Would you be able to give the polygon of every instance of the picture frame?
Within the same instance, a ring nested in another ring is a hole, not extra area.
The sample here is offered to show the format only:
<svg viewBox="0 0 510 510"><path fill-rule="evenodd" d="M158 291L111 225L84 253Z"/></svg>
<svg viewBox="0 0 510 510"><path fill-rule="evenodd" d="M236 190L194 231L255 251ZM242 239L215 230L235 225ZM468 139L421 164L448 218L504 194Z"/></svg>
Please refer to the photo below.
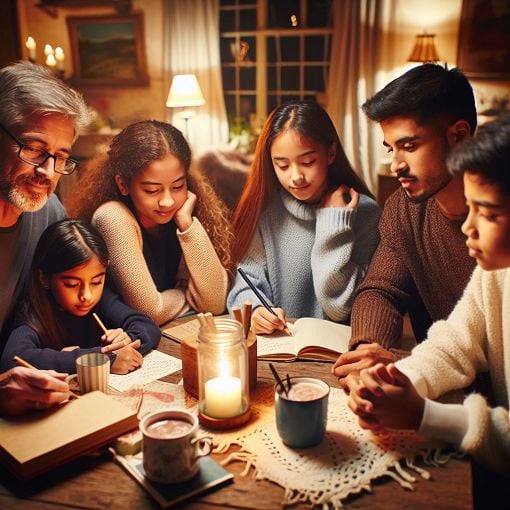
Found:
<svg viewBox="0 0 510 510"><path fill-rule="evenodd" d="M143 86L149 83L146 66L143 12L122 15L86 16L70 16L66 18L70 39L74 73L70 81L73 85L81 87L98 87Z"/></svg>
<svg viewBox="0 0 510 510"><path fill-rule="evenodd" d="M507 0L463 0L462 4L461 19L459 34L457 65L469 78L492 79L506 80L510 79L510 8Z"/></svg>

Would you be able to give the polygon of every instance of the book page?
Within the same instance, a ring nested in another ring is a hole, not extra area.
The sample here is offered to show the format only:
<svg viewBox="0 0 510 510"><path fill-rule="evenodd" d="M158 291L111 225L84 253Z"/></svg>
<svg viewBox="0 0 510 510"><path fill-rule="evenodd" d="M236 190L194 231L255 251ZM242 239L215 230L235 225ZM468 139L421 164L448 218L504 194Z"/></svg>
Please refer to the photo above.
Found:
<svg viewBox="0 0 510 510"><path fill-rule="evenodd" d="M124 391L135 385L142 385L151 382L178 371L182 369L182 361L174 357L157 350L153 350L144 357L143 365L134 371L124 375L114 374L110 374L109 383L110 387L119 391Z"/></svg>
<svg viewBox="0 0 510 510"><path fill-rule="evenodd" d="M326 320L306 317L298 319L292 326L292 331L294 335L298 353L305 348L307 353L320 352L320 349L306 348L312 346L328 349L339 354L347 351L349 342L351 335L351 330L350 326L345 325Z"/></svg>
<svg viewBox="0 0 510 510"><path fill-rule="evenodd" d="M276 331L269 335L257 335L257 357L271 357L274 355L278 355L281 357L295 358L297 351L294 337L290 336L286 333L281 331ZM289 329L293 326L289 323Z"/></svg>
<svg viewBox="0 0 510 510"><path fill-rule="evenodd" d="M163 335L168 337L179 342L189 339L197 340L200 327L199 319L194 319L179 325L171 326L162 330Z"/></svg>

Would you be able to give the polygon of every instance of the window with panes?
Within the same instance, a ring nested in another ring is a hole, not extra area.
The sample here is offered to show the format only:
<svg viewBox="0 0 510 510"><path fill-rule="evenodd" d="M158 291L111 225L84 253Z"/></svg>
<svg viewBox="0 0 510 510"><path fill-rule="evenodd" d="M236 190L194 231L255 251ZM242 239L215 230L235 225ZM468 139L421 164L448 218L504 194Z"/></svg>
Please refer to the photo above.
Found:
<svg viewBox="0 0 510 510"><path fill-rule="evenodd" d="M296 99L314 99L320 101L327 83L331 50L332 30L332 0L220 0L220 42L223 86L228 117L231 125L241 122L251 125L262 122L270 111L283 102Z"/></svg>

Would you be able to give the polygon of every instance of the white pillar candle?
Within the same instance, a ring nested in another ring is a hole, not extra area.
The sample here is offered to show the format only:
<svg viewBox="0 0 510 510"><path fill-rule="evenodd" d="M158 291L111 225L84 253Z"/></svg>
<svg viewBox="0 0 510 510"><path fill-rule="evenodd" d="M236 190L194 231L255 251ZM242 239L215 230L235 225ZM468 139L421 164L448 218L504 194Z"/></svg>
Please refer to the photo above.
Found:
<svg viewBox="0 0 510 510"><path fill-rule="evenodd" d="M237 416L241 413L242 394L241 389L241 381L239 378L227 376L221 376L205 382L205 407L207 415L214 418L229 418Z"/></svg>
<svg viewBox="0 0 510 510"><path fill-rule="evenodd" d="M36 45L35 40L31 37L29 36L26 41L25 45L28 50L29 54L29 58L30 60L35 62L36 58Z"/></svg>

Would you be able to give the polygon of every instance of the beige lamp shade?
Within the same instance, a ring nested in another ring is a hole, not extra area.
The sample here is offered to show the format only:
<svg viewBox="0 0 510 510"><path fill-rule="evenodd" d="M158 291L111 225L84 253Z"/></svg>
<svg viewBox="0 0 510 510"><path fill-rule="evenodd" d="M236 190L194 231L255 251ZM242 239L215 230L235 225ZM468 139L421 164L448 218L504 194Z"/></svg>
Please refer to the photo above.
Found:
<svg viewBox="0 0 510 510"><path fill-rule="evenodd" d="M428 34L420 34L416 36L415 44L413 49L407 61L414 62L435 62L439 61L439 57L436 49L435 42L435 34Z"/></svg>
<svg viewBox="0 0 510 510"><path fill-rule="evenodd" d="M181 75L174 75L166 103L166 107L181 107L200 106L205 104L205 100L195 75L193 74L185 74Z"/></svg>

